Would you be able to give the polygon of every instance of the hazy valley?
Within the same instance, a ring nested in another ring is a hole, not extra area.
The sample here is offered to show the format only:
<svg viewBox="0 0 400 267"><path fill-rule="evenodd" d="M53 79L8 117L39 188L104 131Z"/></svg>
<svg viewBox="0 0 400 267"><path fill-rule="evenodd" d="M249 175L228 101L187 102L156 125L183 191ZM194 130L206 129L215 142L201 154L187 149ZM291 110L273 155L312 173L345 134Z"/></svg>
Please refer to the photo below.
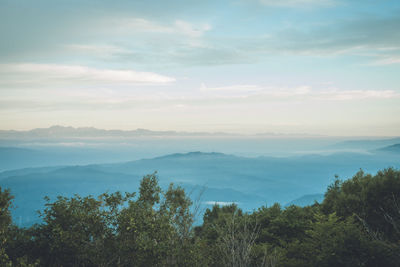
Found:
<svg viewBox="0 0 400 267"><path fill-rule="evenodd" d="M374 174L379 169L391 167L400 168L399 138L376 139L356 139L309 137L270 137L239 136L211 137L203 133L195 137L181 136L165 137L163 132L148 136L148 131L142 132L139 137L121 137L121 133L107 137L83 134L77 129L73 130L57 126L58 136L50 137L48 131L55 131L53 127L41 130L41 135L21 134L13 139L8 138L1 141L3 145L9 142L10 146L0 148L0 167L4 170L0 174L0 186L10 188L15 197L13 215L17 224L28 225L38 221L37 211L44 207L44 195L54 200L58 195L70 196L74 194L95 196L104 192L125 191L132 192L137 191L140 179L147 174L157 172L162 187L166 188L170 182L183 186L194 200L201 194L199 201L204 208L216 203L225 204L235 202L245 210L250 211L264 205L269 206L276 202L284 206L288 204L307 205L311 204L316 200L321 201L328 185L332 183L337 175L342 179L349 178L360 169Z"/></svg>

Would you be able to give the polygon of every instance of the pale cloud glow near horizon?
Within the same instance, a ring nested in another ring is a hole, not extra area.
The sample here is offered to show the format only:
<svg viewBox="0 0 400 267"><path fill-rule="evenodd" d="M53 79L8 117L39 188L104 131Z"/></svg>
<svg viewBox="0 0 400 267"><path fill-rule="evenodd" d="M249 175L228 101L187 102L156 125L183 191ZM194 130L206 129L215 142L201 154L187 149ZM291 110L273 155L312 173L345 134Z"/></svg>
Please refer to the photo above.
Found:
<svg viewBox="0 0 400 267"><path fill-rule="evenodd" d="M301 0L270 1L265 0L179 1L119 1L61 0L16 1L2 0L0 7L0 130L24 130L58 125L130 130L140 128L159 130L253 133L271 132L316 134L342 136L400 136L400 5L399 1Z"/></svg>

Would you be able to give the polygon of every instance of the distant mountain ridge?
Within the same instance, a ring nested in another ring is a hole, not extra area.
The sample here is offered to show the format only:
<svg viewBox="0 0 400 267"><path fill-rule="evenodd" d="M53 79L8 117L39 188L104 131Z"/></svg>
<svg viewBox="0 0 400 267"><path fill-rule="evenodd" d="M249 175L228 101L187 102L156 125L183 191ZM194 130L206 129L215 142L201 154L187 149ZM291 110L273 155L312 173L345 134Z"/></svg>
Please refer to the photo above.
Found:
<svg viewBox="0 0 400 267"><path fill-rule="evenodd" d="M69 126L61 126L58 125L47 128L38 128L27 131L4 130L0 130L0 139L13 139L28 138L32 139L41 138L76 138L115 137L121 138L125 137L154 136L218 136L233 135L225 132L214 132L210 133L206 132L188 132L166 131L155 131L139 128L135 130L108 130L91 127L79 127L77 128Z"/></svg>
<svg viewBox="0 0 400 267"><path fill-rule="evenodd" d="M300 133L278 133L270 132L251 134L248 135L244 134L221 132L202 132L174 131L157 131L146 129L138 128L134 130L120 130L116 129L110 130L101 129L93 127L76 127L55 125L47 128L37 128L25 131L9 130L0 130L0 139L39 139L46 138L48 139L55 138L121 138L137 137L172 136L208 136L212 137L225 136L240 136L269 137L286 137L290 138L295 137L323 137L323 135Z"/></svg>
<svg viewBox="0 0 400 267"><path fill-rule="evenodd" d="M390 152L395 153L400 153L400 142L399 144L395 144L388 146L378 149L378 151Z"/></svg>
<svg viewBox="0 0 400 267"><path fill-rule="evenodd" d="M340 148L355 148L362 149L373 150L387 146L400 143L400 137L393 137L391 138L374 138L366 139L354 140L350 140L342 141L331 146L331 147Z"/></svg>
<svg viewBox="0 0 400 267"><path fill-rule="evenodd" d="M199 157L203 158L210 157L215 158L219 158L236 157L233 155L229 155L224 153L214 152L209 152L193 151L195 152L179 153L175 153L153 158L153 160L162 159L170 159L189 158L194 158Z"/></svg>

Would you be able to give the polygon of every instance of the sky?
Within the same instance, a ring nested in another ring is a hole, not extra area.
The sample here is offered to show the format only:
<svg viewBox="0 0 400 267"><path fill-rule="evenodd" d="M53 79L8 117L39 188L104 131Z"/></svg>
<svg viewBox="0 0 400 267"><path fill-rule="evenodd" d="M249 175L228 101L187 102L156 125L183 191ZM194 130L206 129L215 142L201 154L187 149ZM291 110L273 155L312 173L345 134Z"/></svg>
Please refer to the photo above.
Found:
<svg viewBox="0 0 400 267"><path fill-rule="evenodd" d="M24 130L55 125L82 127L88 126L106 129L137 129L249 133L303 133L342 136L400 136L400 0L201 0L142 1L134 0L0 0L0 129Z"/></svg>

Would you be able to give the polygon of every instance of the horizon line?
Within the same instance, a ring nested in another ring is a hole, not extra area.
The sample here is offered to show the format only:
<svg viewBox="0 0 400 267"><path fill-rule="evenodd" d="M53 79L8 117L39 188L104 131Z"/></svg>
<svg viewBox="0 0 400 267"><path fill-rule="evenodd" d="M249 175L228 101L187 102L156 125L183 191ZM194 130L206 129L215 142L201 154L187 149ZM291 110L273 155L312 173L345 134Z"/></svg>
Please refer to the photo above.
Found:
<svg viewBox="0 0 400 267"><path fill-rule="evenodd" d="M132 132L145 131L151 133L170 134L185 135L183 134L194 135L226 135L240 137L301 137L305 138L309 137L318 138L381 138L393 138L400 137L400 135L330 135L315 133L301 133L267 132L257 132L251 133L219 131L192 131L164 130L166 129L159 130L144 128L139 127L134 129L123 129L113 128L107 129L103 128L99 128L92 126L79 126L77 127L68 125L68 126L56 124L46 127L39 127L31 128L23 130L9 129L0 129L0 132L17 132L21 133L24 132L28 132L36 130L47 130L53 128L60 128L78 130L83 129L87 129L112 132L113 131L118 131L126 133Z"/></svg>

